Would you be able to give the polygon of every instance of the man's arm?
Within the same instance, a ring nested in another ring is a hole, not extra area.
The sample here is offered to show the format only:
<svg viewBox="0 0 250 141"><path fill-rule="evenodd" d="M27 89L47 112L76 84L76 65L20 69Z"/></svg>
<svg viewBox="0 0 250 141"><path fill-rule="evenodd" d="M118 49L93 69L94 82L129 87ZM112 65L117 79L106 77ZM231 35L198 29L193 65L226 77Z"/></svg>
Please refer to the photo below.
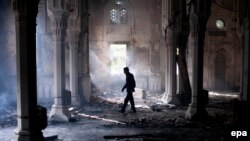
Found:
<svg viewBox="0 0 250 141"><path fill-rule="evenodd" d="M126 87L126 82L122 89L122 93Z"/></svg>

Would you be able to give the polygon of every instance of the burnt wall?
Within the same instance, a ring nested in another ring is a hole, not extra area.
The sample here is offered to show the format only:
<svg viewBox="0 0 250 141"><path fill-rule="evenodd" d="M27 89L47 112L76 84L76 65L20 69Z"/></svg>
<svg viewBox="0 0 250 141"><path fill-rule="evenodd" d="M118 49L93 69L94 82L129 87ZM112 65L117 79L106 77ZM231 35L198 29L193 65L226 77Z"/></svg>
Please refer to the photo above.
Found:
<svg viewBox="0 0 250 141"><path fill-rule="evenodd" d="M161 0L122 0L122 6L116 4L115 1L90 1L90 43L90 65L91 77L94 84L104 88L105 89L112 89L111 83L114 78L111 72L110 44L123 43L127 45L127 65L136 78L137 86L138 87L154 91L159 91L162 89L161 84L161 76L164 69L161 67L164 59L161 59L161 48L165 48L161 34ZM119 9L119 7L125 8L128 13L128 22L125 24L114 24L110 23L110 11L115 8ZM119 74L120 79L124 81L123 71L121 67Z"/></svg>

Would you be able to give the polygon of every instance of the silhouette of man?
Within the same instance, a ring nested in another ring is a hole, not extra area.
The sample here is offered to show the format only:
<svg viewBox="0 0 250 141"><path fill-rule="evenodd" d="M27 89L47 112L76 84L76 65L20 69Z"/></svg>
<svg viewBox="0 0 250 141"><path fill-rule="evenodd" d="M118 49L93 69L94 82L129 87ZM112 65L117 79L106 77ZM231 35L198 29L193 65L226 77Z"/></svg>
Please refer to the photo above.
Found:
<svg viewBox="0 0 250 141"><path fill-rule="evenodd" d="M127 93L127 95L125 99L124 98L124 103L122 107L120 112L124 113L127 105L129 100L131 105L131 109L134 113L136 112L134 102L133 96L132 94L135 90L134 91L136 84L136 82L135 82L133 74L129 72L129 68L127 67L126 67L123 69L126 76L126 82L123 88L122 89L122 93L126 87Z"/></svg>

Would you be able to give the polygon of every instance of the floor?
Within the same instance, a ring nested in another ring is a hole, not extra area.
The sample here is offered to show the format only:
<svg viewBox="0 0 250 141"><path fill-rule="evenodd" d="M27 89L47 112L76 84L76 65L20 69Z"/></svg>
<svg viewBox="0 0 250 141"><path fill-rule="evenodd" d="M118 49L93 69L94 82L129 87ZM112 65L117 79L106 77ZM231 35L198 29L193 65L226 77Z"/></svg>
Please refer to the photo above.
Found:
<svg viewBox="0 0 250 141"><path fill-rule="evenodd" d="M231 137L231 131L236 130L236 126L232 124L232 105L231 103L235 96L231 94L227 95L222 95L210 94L210 101L207 109L209 116L208 121L198 122L193 122L185 119L185 114L187 107L177 107L173 105L166 105L160 101L161 94L153 94L148 96L146 100L140 99L135 99L137 109L137 113L130 112L128 106L125 114L119 113L118 111L124 97L121 95L117 95L114 99L114 94L104 93L102 94L98 94L92 98L92 104L84 106L83 108L71 108L73 116L76 120L69 123L64 123L62 124L49 122L48 127L43 131L44 137L52 137L56 135L58 141L138 141L223 141L247 139L243 137L235 138L237 137ZM15 114L10 113L14 109L8 111L5 118L0 119L0 141L10 141L13 137L13 131L16 127Z"/></svg>

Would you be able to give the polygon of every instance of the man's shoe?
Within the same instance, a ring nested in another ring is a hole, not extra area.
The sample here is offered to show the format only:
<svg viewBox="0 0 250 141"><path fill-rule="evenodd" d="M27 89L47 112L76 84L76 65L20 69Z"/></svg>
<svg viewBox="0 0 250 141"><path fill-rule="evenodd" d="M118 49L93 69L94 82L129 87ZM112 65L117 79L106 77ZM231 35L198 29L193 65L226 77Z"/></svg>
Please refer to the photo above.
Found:
<svg viewBox="0 0 250 141"><path fill-rule="evenodd" d="M117 111L124 114L124 111L121 110Z"/></svg>
<svg viewBox="0 0 250 141"><path fill-rule="evenodd" d="M131 110L132 113L136 113L136 110Z"/></svg>

